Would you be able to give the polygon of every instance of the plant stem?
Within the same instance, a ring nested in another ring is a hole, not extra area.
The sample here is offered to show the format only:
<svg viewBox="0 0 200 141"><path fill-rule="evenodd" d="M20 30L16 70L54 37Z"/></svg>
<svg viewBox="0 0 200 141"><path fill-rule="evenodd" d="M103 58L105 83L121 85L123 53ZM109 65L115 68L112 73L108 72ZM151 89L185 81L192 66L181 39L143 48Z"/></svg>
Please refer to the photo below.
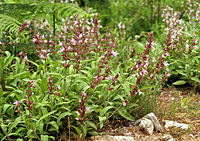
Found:
<svg viewBox="0 0 200 141"><path fill-rule="evenodd" d="M108 118L108 119L112 117L122 106L124 104L122 104L111 114Z"/></svg>
<svg viewBox="0 0 200 141"><path fill-rule="evenodd" d="M1 82L1 86L3 90L3 91L7 91L6 87L5 86L4 73L3 74L4 69L2 69Z"/></svg>
<svg viewBox="0 0 200 141"><path fill-rule="evenodd" d="M64 102L66 98L66 68L65 66L64 75Z"/></svg>
<svg viewBox="0 0 200 141"><path fill-rule="evenodd" d="M68 122L69 134L69 141L70 141L70 136L71 132L70 127L70 117L68 115Z"/></svg>
<svg viewBox="0 0 200 141"><path fill-rule="evenodd" d="M55 27L56 19L56 15L55 6L56 0L54 2L53 15L53 37L55 37Z"/></svg>
<svg viewBox="0 0 200 141"><path fill-rule="evenodd" d="M51 94L51 111L53 111L53 96Z"/></svg>
<svg viewBox="0 0 200 141"><path fill-rule="evenodd" d="M47 58L45 61L45 67L44 65L46 76L46 80L47 78L47 71L48 73L47 68Z"/></svg>
<svg viewBox="0 0 200 141"><path fill-rule="evenodd" d="M37 138L39 141L41 141L41 140L35 131L33 125L32 119L30 119L31 121L32 129L34 134Z"/></svg>

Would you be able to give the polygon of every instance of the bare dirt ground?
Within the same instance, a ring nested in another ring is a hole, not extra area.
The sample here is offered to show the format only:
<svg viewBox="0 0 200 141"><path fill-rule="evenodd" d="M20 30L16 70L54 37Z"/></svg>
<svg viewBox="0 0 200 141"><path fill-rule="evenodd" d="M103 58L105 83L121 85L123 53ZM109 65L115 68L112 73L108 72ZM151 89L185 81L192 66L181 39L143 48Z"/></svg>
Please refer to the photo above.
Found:
<svg viewBox="0 0 200 141"><path fill-rule="evenodd" d="M174 88L164 88L162 93L158 96L158 103L157 101L158 106L157 110L155 113L159 120L164 130L162 133L158 133L154 131L154 135L148 135L139 129L140 128L136 126L130 127L122 127L114 128L116 129L111 128L105 133L107 134L115 136L120 135L127 136L131 136L133 137L135 141L168 141L168 139L163 139L163 136L167 135L171 135L176 141L200 141L200 94L198 93L194 94L194 92L189 88L180 88L182 89ZM189 128L188 130L184 130L176 127L172 127L168 129L164 129L164 120L168 120L175 121L179 123L189 124Z"/></svg>

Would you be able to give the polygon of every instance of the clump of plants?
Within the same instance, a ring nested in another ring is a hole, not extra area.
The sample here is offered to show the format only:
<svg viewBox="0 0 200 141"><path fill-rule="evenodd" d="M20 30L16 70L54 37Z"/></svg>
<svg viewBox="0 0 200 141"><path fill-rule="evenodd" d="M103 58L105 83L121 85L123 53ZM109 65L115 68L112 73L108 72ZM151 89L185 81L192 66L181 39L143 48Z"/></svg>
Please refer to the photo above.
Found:
<svg viewBox="0 0 200 141"><path fill-rule="evenodd" d="M199 37L193 29L195 28L192 26L196 25L195 23L198 18L198 16L196 20L192 20L192 13L191 11L187 11L194 5L192 3L187 5L189 5L189 7L185 7L186 9L186 13L182 13L184 15L187 17L188 13L187 12L189 12L191 16L188 16L188 19L183 17L184 18L181 18L181 13L173 10L173 8L167 7L163 10L163 14L162 17L165 24L165 29L167 36L167 40L169 40L171 44L170 45L170 52L169 50L170 58L170 64L169 66L170 72L172 75L171 79L172 77L171 83L172 81L174 85L182 85L187 84L195 86L195 90L199 81L197 77L199 73L195 70L199 70L199 64L198 66L199 59L198 55L197 55L199 51L198 42ZM196 8L192 9L196 10L198 14L198 8ZM191 27L190 24L192 25Z"/></svg>
<svg viewBox="0 0 200 141"><path fill-rule="evenodd" d="M154 45L152 32L148 36L147 44L143 53L139 54L135 59L129 58L130 63L128 70L120 67L122 65L118 62L123 58L118 59L120 48L116 43L122 39L114 37L109 28L106 28L105 34L100 33L101 26L98 18L99 14L93 14L88 17L73 16L63 19L63 25L55 35L48 33L44 34L38 30L32 30L32 24L27 21L19 28L19 36L24 35L28 35L28 40L32 41L35 45L36 53L38 60L31 61L27 55L26 49L18 54L21 56L13 58L8 65L16 66L6 73L14 73L19 66L25 68L17 71L19 74L14 77L19 79L15 88L6 90L12 93L12 98L2 98L4 105L1 112L3 112L1 119L2 123L1 126L3 133L3 139L15 138L22 139L35 139L39 140L60 138L58 133L68 133L69 138L74 134L78 134L83 138L90 134L94 134L93 131L104 127L105 122L108 123L109 119L121 117L127 120L134 121L134 107L139 106L135 103L148 91L148 96L158 89L152 87L156 85L159 88L161 88L161 83L156 83L167 78L169 72L163 73L168 64L165 59L168 55L167 50L163 50L162 57L158 57L156 61L151 55L152 49ZM122 32L125 34L125 28L120 24ZM150 87L144 89L145 84ZM5 94L5 89L0 93ZM10 84L6 80L6 85ZM64 126L66 124L69 126Z"/></svg>

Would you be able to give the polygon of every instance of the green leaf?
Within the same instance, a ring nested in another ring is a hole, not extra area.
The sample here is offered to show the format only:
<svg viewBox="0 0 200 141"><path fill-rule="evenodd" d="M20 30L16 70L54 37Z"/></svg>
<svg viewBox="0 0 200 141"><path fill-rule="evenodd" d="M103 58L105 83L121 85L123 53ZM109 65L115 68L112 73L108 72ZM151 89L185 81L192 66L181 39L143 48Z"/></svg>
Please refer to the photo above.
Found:
<svg viewBox="0 0 200 141"><path fill-rule="evenodd" d="M114 99L113 100L121 99L119 100L124 101L124 98L120 95L116 95Z"/></svg>
<svg viewBox="0 0 200 141"><path fill-rule="evenodd" d="M81 125L82 128L83 138L85 138L87 134L87 126L85 125Z"/></svg>
<svg viewBox="0 0 200 141"><path fill-rule="evenodd" d="M57 119L57 123L59 123L61 119L65 117L66 116L70 116L72 114L69 112L65 112L61 114L60 114Z"/></svg>
<svg viewBox="0 0 200 141"><path fill-rule="evenodd" d="M30 128L27 132L27 137L30 137L32 132L34 131L31 129Z"/></svg>
<svg viewBox="0 0 200 141"><path fill-rule="evenodd" d="M103 123L106 119L106 117L103 117L99 116L98 119L99 117L100 124L100 128L104 127L103 126Z"/></svg>
<svg viewBox="0 0 200 141"><path fill-rule="evenodd" d="M192 80L196 82L200 83L200 81L198 77L191 77L191 81Z"/></svg>
<svg viewBox="0 0 200 141"><path fill-rule="evenodd" d="M120 115L126 119L131 121L135 121L134 117L133 117L129 114L125 108L126 107L122 107L122 108L118 110L119 115Z"/></svg>
<svg viewBox="0 0 200 141"><path fill-rule="evenodd" d="M64 77L65 76L59 73L49 73L49 75L57 76L61 76L63 79Z"/></svg>
<svg viewBox="0 0 200 141"><path fill-rule="evenodd" d="M127 108L128 106L128 108L132 108L136 106L137 106L139 105L135 103L132 103L128 104Z"/></svg>
<svg viewBox="0 0 200 141"><path fill-rule="evenodd" d="M23 127L19 127L15 132L15 133L20 134L20 132L24 131L22 130L26 131L27 129Z"/></svg>
<svg viewBox="0 0 200 141"><path fill-rule="evenodd" d="M12 125L9 126L8 132L11 133L12 129L16 127L20 122L21 121L21 117L17 117L19 118L16 118L14 122L10 124Z"/></svg>
<svg viewBox="0 0 200 141"><path fill-rule="evenodd" d="M11 79L15 79L15 78L20 76L23 75L30 73L28 71L24 71L24 72L19 73L15 75L10 76L7 78L5 79L7 80Z"/></svg>
<svg viewBox="0 0 200 141"><path fill-rule="evenodd" d="M53 111L49 113L48 113L40 118L36 123L36 126L38 126L39 122L42 120L55 113L57 110L55 110Z"/></svg>
<svg viewBox="0 0 200 141"><path fill-rule="evenodd" d="M38 127L37 127L39 130L40 134L44 133L43 132L44 127L44 123L42 122L40 122Z"/></svg>
<svg viewBox="0 0 200 141"><path fill-rule="evenodd" d="M11 56L10 52L7 51L5 52L7 56L4 60L4 69L9 65L10 65L14 57L15 56Z"/></svg>
<svg viewBox="0 0 200 141"><path fill-rule="evenodd" d="M40 86L43 92L47 91L48 87L47 86L48 83L46 78L43 78L41 82L41 86Z"/></svg>
<svg viewBox="0 0 200 141"><path fill-rule="evenodd" d="M6 125L2 123L3 124L0 124L1 129L6 133L7 133L7 125Z"/></svg>
<svg viewBox="0 0 200 141"><path fill-rule="evenodd" d="M70 65L69 69L69 73L70 75L74 74L74 70L73 65Z"/></svg>
<svg viewBox="0 0 200 141"><path fill-rule="evenodd" d="M174 81L173 85L183 85L187 82L183 80L179 80L175 82Z"/></svg>
<svg viewBox="0 0 200 141"><path fill-rule="evenodd" d="M54 127L54 131L55 129L58 133L59 127L55 121L52 121L48 124L50 124Z"/></svg>
<svg viewBox="0 0 200 141"><path fill-rule="evenodd" d="M48 135L41 135L41 141L48 141Z"/></svg>
<svg viewBox="0 0 200 141"><path fill-rule="evenodd" d="M106 106L108 107L104 107L101 111L100 109L100 116L103 117L107 111L111 109L112 108L114 108L114 106Z"/></svg>
<svg viewBox="0 0 200 141"><path fill-rule="evenodd" d="M34 107L36 108L43 107L43 106L47 106L48 108L49 104L46 100L45 102L36 103L38 104Z"/></svg>
<svg viewBox="0 0 200 141"><path fill-rule="evenodd" d="M139 89L142 90L154 88L154 86L144 86Z"/></svg>
<svg viewBox="0 0 200 141"><path fill-rule="evenodd" d="M123 85L122 85L127 95L131 94L130 93L130 86L129 88L130 83L126 81Z"/></svg>
<svg viewBox="0 0 200 141"><path fill-rule="evenodd" d="M10 106L11 108L11 105L9 104L4 104L3 109L3 113L5 113Z"/></svg>
<svg viewBox="0 0 200 141"><path fill-rule="evenodd" d="M30 60L29 61L29 62L36 66L38 69L39 65L38 64Z"/></svg>
<svg viewBox="0 0 200 141"><path fill-rule="evenodd" d="M89 71L85 70L79 70L83 73L86 74L89 78L90 79L94 78L93 77L91 73Z"/></svg>
<svg viewBox="0 0 200 141"><path fill-rule="evenodd" d="M183 31L181 32L190 37L193 37L191 33L188 31Z"/></svg>
<svg viewBox="0 0 200 141"><path fill-rule="evenodd" d="M71 125L71 127L75 129L78 134L79 136L81 132L79 128L75 126Z"/></svg>
<svg viewBox="0 0 200 141"><path fill-rule="evenodd" d="M133 45L135 46L136 54L140 53L144 51L145 47L142 43L138 42L137 42Z"/></svg>
<svg viewBox="0 0 200 141"><path fill-rule="evenodd" d="M92 122L91 121L87 121L85 122L87 126L94 128L96 131L97 129L96 125Z"/></svg>
<svg viewBox="0 0 200 141"><path fill-rule="evenodd" d="M74 101L75 100L70 100L72 101L65 102L61 102L56 104L55 107L58 106L64 105L68 105L70 103ZM69 110L70 110L70 109L69 108Z"/></svg>

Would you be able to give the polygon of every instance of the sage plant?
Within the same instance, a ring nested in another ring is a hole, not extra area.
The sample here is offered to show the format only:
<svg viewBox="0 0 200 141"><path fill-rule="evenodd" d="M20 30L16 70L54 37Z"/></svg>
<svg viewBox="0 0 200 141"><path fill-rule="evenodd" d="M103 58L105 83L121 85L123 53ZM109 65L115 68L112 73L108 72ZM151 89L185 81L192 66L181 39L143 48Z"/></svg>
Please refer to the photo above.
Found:
<svg viewBox="0 0 200 141"><path fill-rule="evenodd" d="M168 62L164 59L169 55L168 53L169 49L167 45L167 47L163 49L162 55L160 56L156 59L152 57L151 57L150 53L154 46L153 37L153 33L149 33L148 35L147 44L143 53L144 54L140 54L140 52L138 55L140 58L134 60L135 62L131 69L135 74L136 78L136 84L134 85L130 85L131 90L130 91L131 96L135 96L137 94L141 95L142 93L140 90L140 86L143 86L145 82L145 81L149 80L152 82L161 81L159 80L165 81L169 75L168 68ZM160 80L160 76L161 74L162 78ZM168 44L170 45L169 42Z"/></svg>
<svg viewBox="0 0 200 141"><path fill-rule="evenodd" d="M100 24L100 20L98 20L98 14L91 14L93 15L89 18L83 17L85 18L79 18L79 16L70 17L65 20L63 19L64 24L62 28L62 32L58 35L61 39L59 46L60 45L61 46L60 51L62 54L63 59L62 64L65 68L67 68L71 65L73 65L76 70L76 73L79 73L79 70L84 67L84 61L95 57L97 60L97 57L102 57L99 62L98 65L99 69L98 69L95 77L90 84L91 84L91 88L95 89L95 86L103 80L104 80L109 76L110 70L110 66L109 61L114 57L112 56L117 57L118 54L116 50L115 52L116 45L115 41L114 36L110 34L109 28L107 28L106 33L104 39L101 35L100 32L100 28L103 28ZM94 52L95 56L91 54Z"/></svg>

